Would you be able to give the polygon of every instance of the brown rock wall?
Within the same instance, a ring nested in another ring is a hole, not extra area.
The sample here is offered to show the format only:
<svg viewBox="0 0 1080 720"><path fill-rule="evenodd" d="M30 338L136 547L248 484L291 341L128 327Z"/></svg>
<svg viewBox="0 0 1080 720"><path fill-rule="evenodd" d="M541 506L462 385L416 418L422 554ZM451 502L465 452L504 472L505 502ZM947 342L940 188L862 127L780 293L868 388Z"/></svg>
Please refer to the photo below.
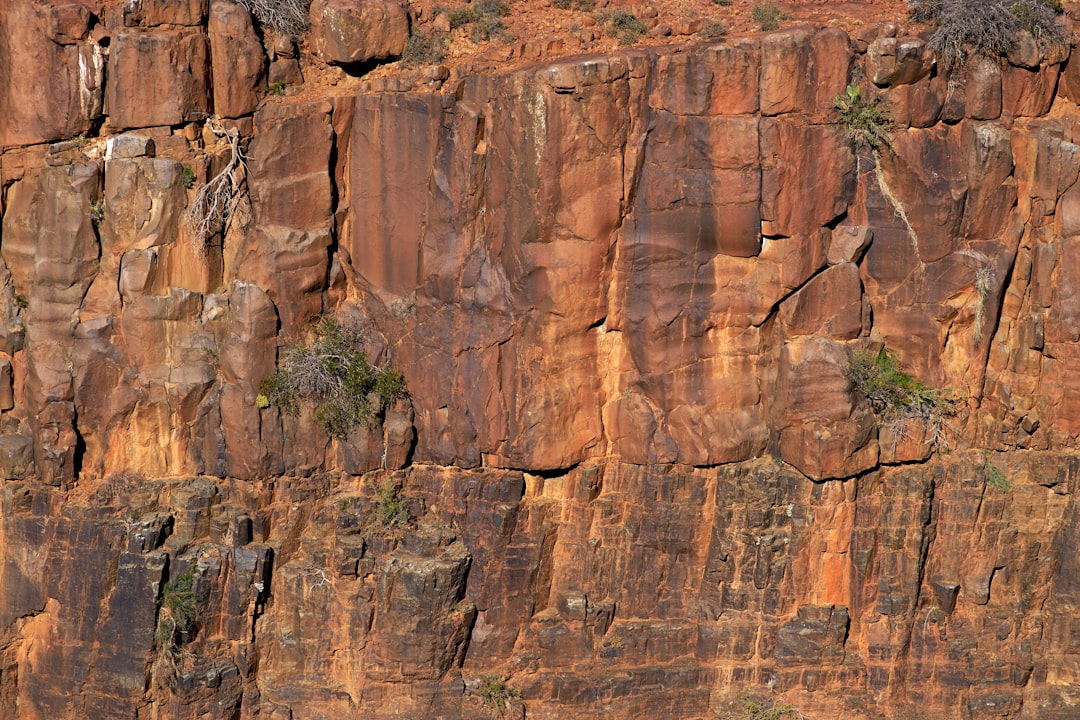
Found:
<svg viewBox="0 0 1080 720"><path fill-rule="evenodd" d="M233 2L139 2L100 10L56 2L0 15L0 30L25 23L26 34L0 33L1 100L23 96L42 76L25 54L48 38L43 66L80 76L53 85L33 116L18 102L0 121L0 317L0 470L0 716L26 718L475 717L481 676L499 674L520 690L527 718L603 712L611 717L715 717L744 690L779 692L815 717L1067 718L1079 679L1073 648L1077 400L1077 148L1073 74L1063 56L980 63L946 77L917 38L877 38L863 54L841 30L806 27L680 48L638 48L453 79L444 89L263 100L266 63L296 52L291 42L261 43L250 18ZM327 311L362 327L370 360L401 369L409 390L371 426L331 439L307 406L292 416L260 399L261 381ZM852 351L884 346L928 386L955 389L959 410L939 436L920 420L882 423L846 377ZM832 106L856 64L879 86L898 122L890 150L854 152ZM245 163L235 171L243 196L224 230L197 244L184 217L198 190L232 155L215 128L236 129ZM158 632L166 584L190 569L199 618L172 653ZM346 56L371 30L363 16L335 40L327 1L313 39L317 52L346 66L400 50ZM412 520L396 530L376 519L400 499Z"/></svg>

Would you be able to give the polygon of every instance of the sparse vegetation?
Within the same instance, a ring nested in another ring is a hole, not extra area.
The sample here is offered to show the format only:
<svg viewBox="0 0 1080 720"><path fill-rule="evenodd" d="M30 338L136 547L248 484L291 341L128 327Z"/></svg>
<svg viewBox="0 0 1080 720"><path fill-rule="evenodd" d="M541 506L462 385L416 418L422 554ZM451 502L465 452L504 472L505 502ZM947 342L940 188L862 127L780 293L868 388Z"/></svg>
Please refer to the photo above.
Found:
<svg viewBox="0 0 1080 720"><path fill-rule="evenodd" d="M288 37L297 37L308 28L308 10L311 0L234 0L249 11L262 25Z"/></svg>
<svg viewBox="0 0 1080 720"><path fill-rule="evenodd" d="M436 31L427 32L418 30L413 30L408 39L402 57L404 64L411 67L423 65L440 63L445 58L447 49L447 39L444 33Z"/></svg>
<svg viewBox="0 0 1080 720"><path fill-rule="evenodd" d="M96 230L99 227L104 218L104 204L102 200L98 199L90 203L89 210L89 216L93 226Z"/></svg>
<svg viewBox="0 0 1080 720"><path fill-rule="evenodd" d="M805 716L796 708L790 704L768 698L762 698L745 695L741 698L742 708L738 714L728 715L724 720L805 720Z"/></svg>
<svg viewBox="0 0 1080 720"><path fill-rule="evenodd" d="M163 590L159 603L158 621L155 636L155 640L158 648L169 653L175 652L178 645L178 639L195 628L199 619L199 615L194 585L195 562L192 562L187 571L167 582Z"/></svg>
<svg viewBox="0 0 1080 720"><path fill-rule="evenodd" d="M929 38L928 45L937 52L944 65L948 68L974 54L982 54L993 57L1007 54L1018 41L1020 31L1030 32L1041 49L1064 42L1066 38L1064 28L1059 18L1062 11L1060 4L1054 0L908 0L913 20L935 24L937 28Z"/></svg>
<svg viewBox="0 0 1080 720"><path fill-rule="evenodd" d="M986 485L994 487L1003 492L1009 492L1011 489L1011 483L1002 470L991 462L988 451L984 456L984 476Z"/></svg>
<svg viewBox="0 0 1080 720"><path fill-rule="evenodd" d="M398 490L392 479L388 478L377 485L377 495L376 518L379 524L385 529L389 530L405 526L409 521L409 515L398 494Z"/></svg>
<svg viewBox="0 0 1080 720"><path fill-rule="evenodd" d="M713 39L725 37L727 34L727 28L720 22L711 22L705 26L697 33L700 38L707 39Z"/></svg>
<svg viewBox="0 0 1080 720"><path fill-rule="evenodd" d="M497 676L489 675L481 678L477 693L483 706L494 713L495 717L501 718L505 716L515 703L520 701L521 695L519 691L507 684L506 680Z"/></svg>
<svg viewBox="0 0 1080 720"><path fill-rule="evenodd" d="M771 3L755 3L752 7L751 14L752 20L759 25L760 29L764 31L770 31L778 29L781 23L790 19L790 15L776 5Z"/></svg>
<svg viewBox="0 0 1080 720"><path fill-rule="evenodd" d="M608 28L610 33L623 45L632 45L648 32L648 27L630 11L623 9L619 9L612 11L603 10L594 15L598 23Z"/></svg>
<svg viewBox="0 0 1080 720"><path fill-rule="evenodd" d="M724 7L729 7L734 4L734 0L712 0L713 4Z"/></svg>
<svg viewBox="0 0 1080 720"><path fill-rule="evenodd" d="M469 25L470 33L470 39L474 42L480 42L505 35L502 19L510 13L510 5L503 0L478 0L476 2L464 7L449 11L448 15L452 29Z"/></svg>
<svg viewBox="0 0 1080 720"><path fill-rule="evenodd" d="M890 110L881 105L878 96L864 96L858 85L847 85L845 92L834 98L834 103L849 137L855 145L857 150L879 151L883 148L892 148L891 133L894 123Z"/></svg>
<svg viewBox="0 0 1080 720"><path fill-rule="evenodd" d="M274 404L289 413L297 413L300 400L311 401L318 405L316 417L326 431L336 437L342 437L359 424L372 425L394 399L405 395L404 378L399 372L389 367L378 368L368 363L361 332L355 328L342 326L334 317L324 316L314 327L314 340L310 345L297 347L286 352L276 372L264 380L260 389L267 405ZM261 407L264 400L256 400Z"/></svg>
<svg viewBox="0 0 1080 720"><path fill-rule="evenodd" d="M279 81L268 85L267 91L269 95L278 96L284 96L285 92L286 84L284 81Z"/></svg>
<svg viewBox="0 0 1080 720"><path fill-rule="evenodd" d="M595 8L596 3L595 0L553 0L554 7L565 10L572 10L584 12L592 12Z"/></svg>
<svg viewBox="0 0 1080 720"><path fill-rule="evenodd" d="M867 350L855 351L848 369L848 378L855 392L867 399L875 413L886 422L900 424L909 419L917 419L925 422L936 431L940 431L946 417L955 413L955 400L940 391L931 388L902 370L894 353L882 348L877 354Z"/></svg>
<svg viewBox="0 0 1080 720"><path fill-rule="evenodd" d="M190 166L184 165L181 169L181 182L186 189L193 189L196 179L196 174Z"/></svg>

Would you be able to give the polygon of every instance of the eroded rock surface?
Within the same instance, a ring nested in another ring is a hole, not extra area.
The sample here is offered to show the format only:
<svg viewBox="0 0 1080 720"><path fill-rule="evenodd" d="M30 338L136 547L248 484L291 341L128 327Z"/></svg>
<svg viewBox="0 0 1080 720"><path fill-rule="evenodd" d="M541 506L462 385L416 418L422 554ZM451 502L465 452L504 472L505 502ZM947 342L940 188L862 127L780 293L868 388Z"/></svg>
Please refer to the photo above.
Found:
<svg viewBox="0 0 1080 720"><path fill-rule="evenodd" d="M436 68L417 74L430 88L385 79L329 96L266 97L266 80L301 77L300 46L261 27L235 2L23 3L0 15L0 478L0 716L15 718L475 718L482 677L496 674L522 693L516 715L715 718L744 692L780 694L812 717L1070 718L1080 688L1074 643L1080 305L1076 274L1080 213L1076 72L1066 52L1024 51L1000 64L977 61L946 76L918 38L886 33L860 46L840 30L806 27L689 46L636 48L454 78ZM402 370L408 390L372 423L332 437L308 404L291 413L266 402L261 383L325 312L362 328L368 360ZM313 51L350 69L403 52L405 9L391 2L352 3L313 2ZM886 347L922 383L950 391L957 411L940 422L892 421L852 390L847 371L854 351ZM852 145L832 105L857 66L895 114L892 147L873 152ZM200 188L225 170L239 189L229 219L204 239L184 220ZM160 629L184 576L198 621L173 633ZM236 132L244 164L231 167L227 133ZM30 88L46 96L28 111Z"/></svg>

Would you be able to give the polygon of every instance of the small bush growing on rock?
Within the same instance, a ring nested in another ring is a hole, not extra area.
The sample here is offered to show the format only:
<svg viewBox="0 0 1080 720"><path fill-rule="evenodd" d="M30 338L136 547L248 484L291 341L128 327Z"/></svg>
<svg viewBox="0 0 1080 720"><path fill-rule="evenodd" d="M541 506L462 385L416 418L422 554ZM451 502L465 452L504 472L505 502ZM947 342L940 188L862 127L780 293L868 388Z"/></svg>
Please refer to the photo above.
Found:
<svg viewBox="0 0 1080 720"><path fill-rule="evenodd" d="M89 205L89 216L92 224L95 229L99 227L104 218L104 203L100 200L96 200Z"/></svg>
<svg viewBox="0 0 1080 720"><path fill-rule="evenodd" d="M940 430L945 418L955 412L955 400L938 391L931 388L902 370L894 353L882 348L877 354L866 350L854 352L847 375L854 391L868 400L875 413L887 421L899 424L908 419L922 419L936 431Z"/></svg>
<svg viewBox="0 0 1080 720"><path fill-rule="evenodd" d="M752 20L764 31L770 31L778 29L781 23L791 18L790 15L774 4L770 3L755 3L752 7L751 14Z"/></svg>
<svg viewBox="0 0 1080 720"><path fill-rule="evenodd" d="M805 720L805 716L795 707L787 703L777 701L770 698L761 698L745 695L741 699L742 708L740 713L726 716L725 720Z"/></svg>
<svg viewBox="0 0 1080 720"><path fill-rule="evenodd" d="M723 23L719 22L712 22L702 28L697 34L700 37L704 39L713 39L725 37L727 34L727 30Z"/></svg>
<svg viewBox="0 0 1080 720"><path fill-rule="evenodd" d="M311 0L235 0L255 16L262 25L288 37L296 37L303 33L308 27L308 11Z"/></svg>
<svg viewBox="0 0 1080 720"><path fill-rule="evenodd" d="M474 3L465 7L455 9L449 12L450 25L452 29L468 25L470 29L470 39L474 42L479 42L504 35L504 28L501 19L510 13L510 7L508 3L502 0L479 0Z"/></svg>
<svg viewBox="0 0 1080 720"><path fill-rule="evenodd" d="M376 519L383 528L389 530L407 525L409 521L409 514L398 494L398 490L392 479L388 478L377 485Z"/></svg>
<svg viewBox="0 0 1080 720"><path fill-rule="evenodd" d="M510 710L514 703L520 701L521 695L519 691L507 684L506 680L498 676L490 675L481 678L477 693L483 706L494 713L498 717L502 717Z"/></svg>
<svg viewBox="0 0 1080 720"><path fill-rule="evenodd" d="M1002 470L991 462L989 452L984 455L984 474L986 484L1004 492L1009 492L1011 489L1011 484Z"/></svg>
<svg viewBox="0 0 1080 720"><path fill-rule="evenodd" d="M1065 31L1059 19L1062 7L1054 0L908 0L913 20L932 23L938 26L929 39L928 45L937 52L945 67L950 67L973 53L995 56L1006 55L1017 41L1018 33L1025 30L1031 33L1041 49L1065 41Z"/></svg>
<svg viewBox="0 0 1080 720"><path fill-rule="evenodd" d="M159 612L155 640L159 648L168 652L174 652L177 646L177 637L191 631L197 625L199 618L197 599L194 589L195 562L192 563L186 572L168 581L163 589L159 604Z"/></svg>
<svg viewBox="0 0 1080 720"><path fill-rule="evenodd" d="M894 123L891 112L880 104L879 98L864 96L858 85L848 85L844 92L834 99L834 103L849 137L855 144L857 149L877 151L885 147L891 147L891 133Z"/></svg>
<svg viewBox="0 0 1080 720"><path fill-rule="evenodd" d="M596 4L595 0L553 0L553 6L559 9L568 10L573 10L583 12L590 12L594 10Z"/></svg>
<svg viewBox="0 0 1080 720"><path fill-rule="evenodd" d="M266 403L276 405L286 412L295 413L300 400L317 402L316 417L326 431L336 437L342 437L359 424L374 425L393 399L406 395L403 376L391 367L377 367L368 363L366 353L362 348L363 336L358 329L343 326L333 317L325 316L314 327L314 340L310 345L293 348L285 353L277 371L263 381L260 389Z"/></svg>
<svg viewBox="0 0 1080 720"><path fill-rule="evenodd" d="M623 9L612 11L601 11L596 14L595 18L600 24L608 27L610 31L622 45L632 45L648 32L648 27L630 11Z"/></svg>
<svg viewBox="0 0 1080 720"><path fill-rule="evenodd" d="M426 32L415 29L410 35L407 41L402 57L404 64L411 67L416 67L422 65L440 63L445 58L447 49L447 40L445 34L437 31Z"/></svg>

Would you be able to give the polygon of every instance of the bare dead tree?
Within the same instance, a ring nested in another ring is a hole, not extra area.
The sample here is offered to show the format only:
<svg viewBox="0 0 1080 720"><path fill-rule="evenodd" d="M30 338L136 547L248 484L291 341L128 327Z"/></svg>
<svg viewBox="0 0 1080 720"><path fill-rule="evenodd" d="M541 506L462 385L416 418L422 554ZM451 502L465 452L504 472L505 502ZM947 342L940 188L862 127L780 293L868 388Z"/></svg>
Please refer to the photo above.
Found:
<svg viewBox="0 0 1080 720"><path fill-rule="evenodd" d="M207 126L215 136L225 139L229 146L230 158L225 167L196 192L196 196L187 213L187 221L192 234L192 240L197 251L204 252L208 239L218 232L225 232L238 206L246 195L247 187L246 181L247 167L240 144L238 129L225 127L217 117L207 120Z"/></svg>
<svg viewBox="0 0 1080 720"><path fill-rule="evenodd" d="M262 25L289 37L297 37L308 28L308 8L311 0L235 0L256 17Z"/></svg>
<svg viewBox="0 0 1080 720"><path fill-rule="evenodd" d="M947 68L961 62L972 52L994 57L1007 54L1017 41L1018 33L1024 30L1030 32L1042 50L1066 40L1064 27L1059 19L1060 7L1056 8L1051 0L908 0L913 19L938 25L927 43L936 51Z"/></svg>

